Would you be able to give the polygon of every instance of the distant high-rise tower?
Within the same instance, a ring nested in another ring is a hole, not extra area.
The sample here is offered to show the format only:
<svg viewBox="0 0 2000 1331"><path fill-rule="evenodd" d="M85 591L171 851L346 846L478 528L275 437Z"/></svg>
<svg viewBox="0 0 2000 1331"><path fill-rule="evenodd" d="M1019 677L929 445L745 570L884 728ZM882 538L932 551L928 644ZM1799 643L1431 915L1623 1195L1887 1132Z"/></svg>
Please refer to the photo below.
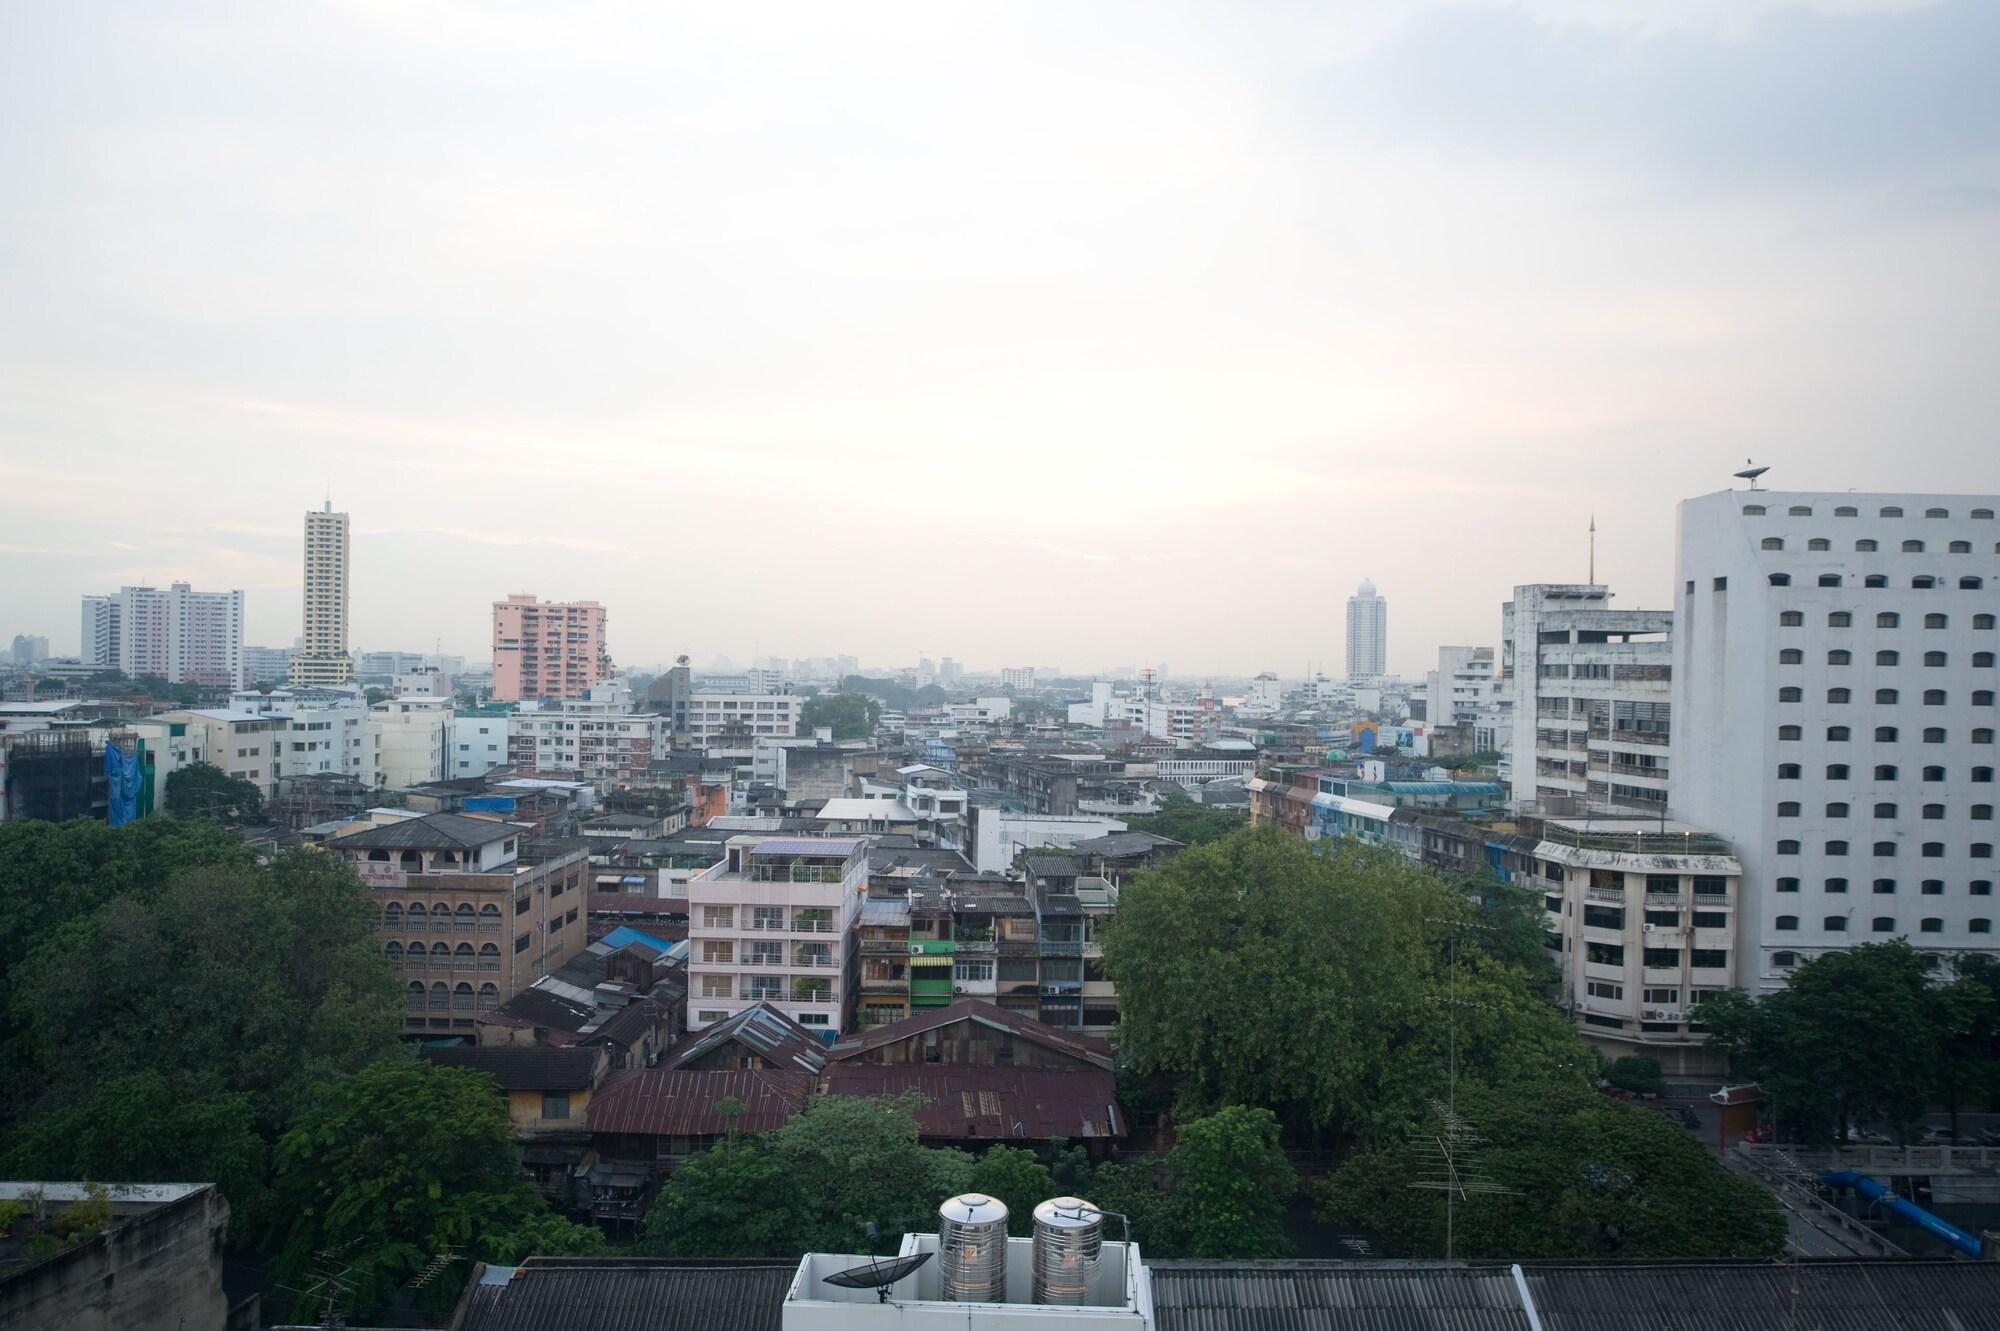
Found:
<svg viewBox="0 0 2000 1331"><path fill-rule="evenodd" d="M613 678L613 666L606 644L607 611L597 601L541 602L532 594L516 594L492 603L493 645L491 695L496 702L585 697L591 686Z"/></svg>
<svg viewBox="0 0 2000 1331"><path fill-rule="evenodd" d="M1378 595L1372 581L1364 579L1357 592L1347 603L1347 672L1350 680L1369 679L1386 674L1387 613L1386 601Z"/></svg>
<svg viewBox="0 0 2000 1331"><path fill-rule="evenodd" d="M352 661L348 654L350 526L348 513L332 511L329 500L324 510L305 514L304 549L303 633L301 650L293 656L290 667L290 682L303 685L341 685L352 679Z"/></svg>

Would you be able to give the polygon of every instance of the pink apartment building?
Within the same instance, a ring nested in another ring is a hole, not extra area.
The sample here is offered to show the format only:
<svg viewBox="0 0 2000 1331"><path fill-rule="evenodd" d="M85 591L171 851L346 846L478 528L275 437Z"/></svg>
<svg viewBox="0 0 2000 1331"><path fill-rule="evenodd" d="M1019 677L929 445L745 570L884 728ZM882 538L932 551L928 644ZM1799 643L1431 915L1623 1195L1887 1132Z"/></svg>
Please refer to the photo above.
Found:
<svg viewBox="0 0 2000 1331"><path fill-rule="evenodd" d="M493 603L493 699L505 701L582 697L592 684L610 679L614 670L606 646L606 609L596 601L540 602L532 594L514 594Z"/></svg>

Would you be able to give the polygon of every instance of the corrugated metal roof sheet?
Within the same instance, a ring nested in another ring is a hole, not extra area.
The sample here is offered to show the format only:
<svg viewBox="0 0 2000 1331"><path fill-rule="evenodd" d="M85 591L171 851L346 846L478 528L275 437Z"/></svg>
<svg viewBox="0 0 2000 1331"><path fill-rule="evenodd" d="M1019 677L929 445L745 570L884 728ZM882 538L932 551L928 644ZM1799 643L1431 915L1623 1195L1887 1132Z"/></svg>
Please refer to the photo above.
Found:
<svg viewBox="0 0 2000 1331"><path fill-rule="evenodd" d="M1231 1262L1225 1263L1149 1262L1158 1331L1532 1331L1510 1271L1504 1268L1380 1267L1338 1262Z"/></svg>
<svg viewBox="0 0 2000 1331"><path fill-rule="evenodd" d="M458 1067L490 1075L503 1090L581 1090L590 1088L598 1056L594 1051L570 1048L462 1047L425 1047L420 1052L422 1057L433 1064Z"/></svg>
<svg viewBox="0 0 2000 1331"><path fill-rule="evenodd" d="M764 1132L781 1127L802 1109L816 1082L812 1074L797 1071L749 1070L700 1070L654 1068L625 1071L607 1079L587 1107L586 1120L589 1132L653 1135L719 1135L732 1128L714 1108L719 1101L732 1096L746 1107L732 1127L740 1132Z"/></svg>
<svg viewBox="0 0 2000 1331"><path fill-rule="evenodd" d="M467 1287L455 1331L780 1331L784 1296L796 1271L796 1263L740 1264L652 1259L567 1259L531 1258L520 1268L486 1268L484 1276Z"/></svg>
<svg viewBox="0 0 2000 1331"><path fill-rule="evenodd" d="M663 1063L670 1068L682 1067L728 1042L738 1043L779 1066L816 1074L824 1067L828 1056L824 1042L807 1028L768 1003L759 1002L688 1037L669 1051Z"/></svg>
<svg viewBox="0 0 2000 1331"><path fill-rule="evenodd" d="M1113 1066L1114 1054L1110 1045L1101 1039L1050 1026L1025 1015L981 999L960 999L946 1006L919 1013L900 1021L877 1026L841 1039L827 1049L827 1057L836 1060L850 1059L863 1052L881 1047L930 1030L969 1020L1003 1028L1018 1037L1108 1069ZM911 964L927 960L913 955Z"/></svg>
<svg viewBox="0 0 2000 1331"><path fill-rule="evenodd" d="M930 1101L916 1112L922 1133L929 1137L990 1140L1123 1137L1126 1124L1117 1107L1114 1074L1100 1069L1058 1070L994 1067L947 1067L936 1065L872 1065L847 1062L830 1064L824 1082L829 1095L895 1096L914 1089Z"/></svg>
<svg viewBox="0 0 2000 1331"><path fill-rule="evenodd" d="M1695 1264L1523 1268L1545 1331L1770 1331L1774 1328L1797 1328L1801 1331L2000 1331L2000 1263L1898 1259L1877 1261L1798 1261L1781 1264Z"/></svg>

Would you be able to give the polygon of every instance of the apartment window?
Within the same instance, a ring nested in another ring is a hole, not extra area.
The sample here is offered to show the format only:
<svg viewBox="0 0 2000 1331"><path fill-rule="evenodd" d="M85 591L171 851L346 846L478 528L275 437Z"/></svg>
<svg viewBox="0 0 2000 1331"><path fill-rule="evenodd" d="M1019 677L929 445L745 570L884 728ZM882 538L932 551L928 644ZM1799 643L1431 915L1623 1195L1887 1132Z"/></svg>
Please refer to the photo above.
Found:
<svg viewBox="0 0 2000 1331"><path fill-rule="evenodd" d="M1975 652L1972 659L1972 663L1975 668L1993 668L1995 664L1995 654L1991 652Z"/></svg>
<svg viewBox="0 0 2000 1331"><path fill-rule="evenodd" d="M1830 542L1825 538L1811 538L1808 542L1808 551L1830 551Z"/></svg>
<svg viewBox="0 0 2000 1331"><path fill-rule="evenodd" d="M1883 726L1875 728L1874 735L1874 740L1879 743L1892 743L1897 741L1898 737L1897 727Z"/></svg>
<svg viewBox="0 0 2000 1331"><path fill-rule="evenodd" d="M1912 577L1912 589L1924 590L1935 589L1938 584L1934 577L1927 575L1919 575Z"/></svg>
<svg viewBox="0 0 2000 1331"><path fill-rule="evenodd" d="M1984 859L1989 859L1993 857L1993 846L1989 843L1974 843L1971 847L1971 858Z"/></svg>
<svg viewBox="0 0 2000 1331"><path fill-rule="evenodd" d="M530 945L531 933L524 933L517 936L514 942L514 953L519 954L525 952Z"/></svg>
<svg viewBox="0 0 2000 1331"><path fill-rule="evenodd" d="M1762 516L1768 511L1764 505L1754 504L1749 505L1745 505L1742 511L1745 516Z"/></svg>
<svg viewBox="0 0 2000 1331"><path fill-rule="evenodd" d="M1846 764L1830 764L1825 770L1825 779L1830 780L1838 780L1843 781L1849 779L1850 769Z"/></svg>
<svg viewBox="0 0 2000 1331"><path fill-rule="evenodd" d="M1795 648L1782 649L1779 655L1779 663L1783 665L1790 665L1803 664L1803 651Z"/></svg>
<svg viewBox="0 0 2000 1331"><path fill-rule="evenodd" d="M1828 726L1826 733L1826 739L1830 742L1847 742L1852 735L1848 726Z"/></svg>
<svg viewBox="0 0 2000 1331"><path fill-rule="evenodd" d="M1992 614L1975 614L1972 627L1976 630L1994 630L1996 623L1996 616Z"/></svg>
<svg viewBox="0 0 2000 1331"><path fill-rule="evenodd" d="M711 964L733 964L734 956L732 940L702 940L702 961Z"/></svg>
<svg viewBox="0 0 2000 1331"><path fill-rule="evenodd" d="M1972 695L1972 703L1976 706L1994 706L1994 692L1989 690L1976 690Z"/></svg>
<svg viewBox="0 0 2000 1331"><path fill-rule="evenodd" d="M1623 996L1622 985L1606 981L1591 980L1586 982L1586 991L1589 996L1613 1000L1622 1000Z"/></svg>
<svg viewBox="0 0 2000 1331"><path fill-rule="evenodd" d="M1974 918L1968 922L1969 932L1977 934L1986 934L1991 932L1991 920L1986 918Z"/></svg>
<svg viewBox="0 0 2000 1331"><path fill-rule="evenodd" d="M1789 574L1783 573L1773 573L1768 576L1769 585L1782 587L1790 585L1791 580Z"/></svg>
<svg viewBox="0 0 2000 1331"><path fill-rule="evenodd" d="M1888 585L1887 575L1875 574L1870 574L1864 576L1864 589L1885 589Z"/></svg>
<svg viewBox="0 0 2000 1331"><path fill-rule="evenodd" d="M1942 931L1942 920L1937 917L1924 917L1920 922L1920 933L1938 933Z"/></svg>
<svg viewBox="0 0 2000 1331"><path fill-rule="evenodd" d="M1829 627L1838 628L1850 627L1852 623L1852 616L1850 612L1840 611L1829 612L1827 623Z"/></svg>
<svg viewBox="0 0 2000 1331"><path fill-rule="evenodd" d="M1842 802L1836 802L1825 805L1825 817L1832 819L1846 819L1849 814L1849 804Z"/></svg>
<svg viewBox="0 0 2000 1331"><path fill-rule="evenodd" d="M1851 702L1851 690L1844 687L1837 687L1827 690L1827 703L1835 705L1843 705Z"/></svg>
<svg viewBox="0 0 2000 1331"><path fill-rule="evenodd" d="M1942 630L1948 628L1948 616L1941 613L1931 613L1924 616L1923 627L1927 630Z"/></svg>
<svg viewBox="0 0 2000 1331"><path fill-rule="evenodd" d="M1720 591L1726 590L1727 586L1727 577L1717 577L1713 579L1713 590Z"/></svg>
<svg viewBox="0 0 2000 1331"><path fill-rule="evenodd" d="M1848 880L1844 878L1829 878L1823 881L1823 892L1835 894L1845 894L1848 890Z"/></svg>
<svg viewBox="0 0 2000 1331"><path fill-rule="evenodd" d="M1961 590L1974 590L1983 588L1983 580L1976 576L1967 575L1959 578L1958 585Z"/></svg>
<svg viewBox="0 0 2000 1331"><path fill-rule="evenodd" d="M1802 739L1802 728L1797 725L1784 725L1779 728L1778 738L1782 741L1796 741Z"/></svg>
<svg viewBox="0 0 2000 1331"><path fill-rule="evenodd" d="M1895 666L1899 664L1899 653L1893 650L1881 650L1876 653L1876 666Z"/></svg>
<svg viewBox="0 0 2000 1331"><path fill-rule="evenodd" d="M1976 520L1990 520L1994 518L1994 510L1982 508L1975 508L1970 512L1970 517Z"/></svg>
<svg viewBox="0 0 2000 1331"><path fill-rule="evenodd" d="M1880 612L1876 618L1876 627L1881 628L1894 628L1900 625L1900 616L1895 612Z"/></svg>
<svg viewBox="0 0 2000 1331"><path fill-rule="evenodd" d="M1841 576L1837 574L1827 573L1818 575L1817 584L1822 587L1839 587L1842 583Z"/></svg>
<svg viewBox="0 0 2000 1331"><path fill-rule="evenodd" d="M1989 728L1975 728L1971 733L1971 743L1976 744L1992 744L1994 740L1994 731Z"/></svg>
<svg viewBox="0 0 2000 1331"><path fill-rule="evenodd" d="M1894 858L1897 853L1897 843L1890 841L1876 841L1872 847L1872 854L1878 858Z"/></svg>
<svg viewBox="0 0 2000 1331"><path fill-rule="evenodd" d="M1803 625L1803 613L1795 610L1788 610L1780 613L1779 620L1780 627L1798 627Z"/></svg>
<svg viewBox="0 0 2000 1331"><path fill-rule="evenodd" d="M1800 780L1802 770L1800 764L1780 764L1776 773L1779 780Z"/></svg>
<svg viewBox="0 0 2000 1331"><path fill-rule="evenodd" d="M1642 955L1642 963L1646 968L1657 969L1677 968L1680 964L1681 957L1678 949L1668 948L1644 948Z"/></svg>
<svg viewBox="0 0 2000 1331"><path fill-rule="evenodd" d="M1942 880L1923 880L1920 889L1922 895L1933 896L1941 896L1944 892L1944 884Z"/></svg>
<svg viewBox="0 0 2000 1331"><path fill-rule="evenodd" d="M1776 890L1781 893L1797 893L1800 889L1800 879L1793 877L1782 877L1776 880Z"/></svg>
<svg viewBox="0 0 2000 1331"><path fill-rule="evenodd" d="M1784 550L1784 540L1779 537L1764 537L1761 542L1761 550Z"/></svg>
<svg viewBox="0 0 2000 1331"><path fill-rule="evenodd" d="M1863 538L1855 541L1855 551L1860 552L1874 552L1879 548L1877 540Z"/></svg>
<svg viewBox="0 0 2000 1331"><path fill-rule="evenodd" d="M1903 553L1923 553L1925 546L1921 540L1910 539L1902 542L1901 549Z"/></svg>
<svg viewBox="0 0 2000 1331"><path fill-rule="evenodd" d="M1884 895L1895 894L1897 887L1896 879L1879 878L1873 881L1872 888L1873 892L1878 895Z"/></svg>
<svg viewBox="0 0 2000 1331"><path fill-rule="evenodd" d="M1990 896L1992 892L1992 885L1990 880L1972 880L1969 884L1969 894L1975 896Z"/></svg>
<svg viewBox="0 0 2000 1331"><path fill-rule="evenodd" d="M1772 963L1775 968L1788 969L1795 967L1797 963L1797 954L1790 951L1777 951L1772 954Z"/></svg>
<svg viewBox="0 0 2000 1331"><path fill-rule="evenodd" d="M730 906L704 905L703 910L703 927L710 929L726 929L734 926L734 909Z"/></svg>
<svg viewBox="0 0 2000 1331"><path fill-rule="evenodd" d="M1777 842L1775 853L1781 856L1797 856L1800 852L1800 844L1797 840L1785 839Z"/></svg>
<svg viewBox="0 0 2000 1331"><path fill-rule="evenodd" d="M1945 690L1930 689L1923 692L1922 698L1924 706L1940 706L1945 705L1947 697Z"/></svg>
<svg viewBox="0 0 2000 1331"><path fill-rule="evenodd" d="M1834 517L1854 517L1858 516L1858 509L1854 506L1838 506L1834 511Z"/></svg>
<svg viewBox="0 0 2000 1331"><path fill-rule="evenodd" d="M1779 703L1797 703L1802 701L1803 693L1802 689L1795 686L1784 687L1779 690L1778 699Z"/></svg>
<svg viewBox="0 0 2000 1331"><path fill-rule="evenodd" d="M1833 840L1825 843L1824 854L1834 857L1843 857L1848 854L1849 844L1844 840Z"/></svg>
<svg viewBox="0 0 2000 1331"><path fill-rule="evenodd" d="M1927 744L1941 744L1946 742L1946 731L1939 727L1928 727L1923 730L1923 742Z"/></svg>
<svg viewBox="0 0 2000 1331"><path fill-rule="evenodd" d="M1779 803L1777 807L1777 816L1781 818L1795 818L1800 816L1800 803L1787 801Z"/></svg>
<svg viewBox="0 0 2000 1331"><path fill-rule="evenodd" d="M1974 804L1970 810L1970 819L1974 821L1991 821L1993 817L1993 806L1989 804Z"/></svg>
<svg viewBox="0 0 2000 1331"><path fill-rule="evenodd" d="M1893 917L1874 917L1871 923L1871 931L1878 933L1889 933L1895 931L1895 921Z"/></svg>
<svg viewBox="0 0 2000 1331"><path fill-rule="evenodd" d="M1946 778L1946 769L1942 766L1926 766L1921 769L1921 780L1925 782L1943 782Z"/></svg>
<svg viewBox="0 0 2000 1331"><path fill-rule="evenodd" d="M1690 960L1692 966L1698 969L1725 969L1728 965L1728 951L1723 949L1691 949Z"/></svg>
<svg viewBox="0 0 2000 1331"><path fill-rule="evenodd" d="M1693 881L1693 889L1696 897L1711 896L1727 896L1727 879L1719 876L1696 876Z"/></svg>
<svg viewBox="0 0 2000 1331"><path fill-rule="evenodd" d="M1975 783L1991 783L1994 779L1992 767L1974 767L1971 773L1971 780Z"/></svg>
<svg viewBox="0 0 2000 1331"><path fill-rule="evenodd" d="M1614 966L1622 966L1624 962L1624 949L1622 945L1592 942L1586 945L1586 958L1589 963Z"/></svg>
<svg viewBox="0 0 2000 1331"><path fill-rule="evenodd" d="M1824 930L1830 932L1845 932L1847 921L1845 916L1836 915L1824 916L1823 925Z"/></svg>
<svg viewBox="0 0 2000 1331"><path fill-rule="evenodd" d="M1926 820L1941 820L1946 816L1945 805L1938 803L1928 803L1922 806L1921 817ZM1885 806L1891 808L1895 806Z"/></svg>
<svg viewBox="0 0 2000 1331"><path fill-rule="evenodd" d="M568 1092L544 1092L542 1099L542 1108L541 1117L546 1120L567 1120L570 1115L570 1097Z"/></svg>
<svg viewBox="0 0 2000 1331"><path fill-rule="evenodd" d="M1774 922L1774 926L1777 931L1796 931L1798 927L1798 917L1791 915L1778 915Z"/></svg>
<svg viewBox="0 0 2000 1331"><path fill-rule="evenodd" d="M1926 842L1922 844L1920 853L1923 858L1943 858L1945 853L1944 843L1938 842Z"/></svg>
<svg viewBox="0 0 2000 1331"><path fill-rule="evenodd" d="M1700 929L1727 928L1729 923L1728 915L1721 911L1695 911L1692 915L1692 923L1695 928Z"/></svg>

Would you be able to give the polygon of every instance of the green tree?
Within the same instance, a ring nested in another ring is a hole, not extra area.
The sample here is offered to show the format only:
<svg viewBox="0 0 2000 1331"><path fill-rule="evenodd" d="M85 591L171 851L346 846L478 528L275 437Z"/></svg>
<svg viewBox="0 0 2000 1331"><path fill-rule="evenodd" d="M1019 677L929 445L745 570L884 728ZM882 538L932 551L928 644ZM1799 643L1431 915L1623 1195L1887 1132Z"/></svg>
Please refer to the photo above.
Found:
<svg viewBox="0 0 2000 1331"><path fill-rule="evenodd" d="M1475 1171L1507 1192L1473 1194L1452 1204L1452 1255L1461 1258L1511 1259L1776 1257L1783 1249L1786 1222L1775 1200L1758 1185L1730 1174L1690 1133L1661 1115L1567 1082L1488 1089L1473 1084L1461 1088L1456 1109L1486 1139L1456 1157L1461 1171ZM1436 1160L1422 1150L1423 1130L1364 1148L1314 1189L1319 1219L1359 1229L1393 1256L1435 1258L1446 1255L1447 1204L1443 1192L1411 1186L1436 1174Z"/></svg>
<svg viewBox="0 0 2000 1331"><path fill-rule="evenodd" d="M1461 1075L1493 1081L1567 1079L1585 1086L1597 1063L1559 1013L1538 998L1526 977L1473 947L1453 945L1478 922L1478 907L1437 877L1390 852L1341 841L1316 851L1274 829L1257 829L1191 850L1127 884L1104 940L1105 964L1121 997L1121 1052L1138 1075L1167 1074L1178 1082L1183 1115L1233 1104L1268 1105L1294 1133L1356 1136L1415 1120L1446 1079L1449 1024L1440 1015L1453 998Z"/></svg>
<svg viewBox="0 0 2000 1331"><path fill-rule="evenodd" d="M1042 1201L1057 1195L1049 1169L1030 1150L995 1144L973 1163L967 1191L994 1197L1008 1207L1010 1234L1029 1237L1033 1231L1033 1208Z"/></svg>
<svg viewBox="0 0 2000 1331"><path fill-rule="evenodd" d="M818 695L807 699L801 708L799 729L806 734L818 727L830 727L835 741L872 737L882 709L881 704L872 698L858 694L841 693Z"/></svg>
<svg viewBox="0 0 2000 1331"><path fill-rule="evenodd" d="M1174 795L1163 800L1159 813L1133 816L1125 820L1131 830L1147 832L1192 846L1204 845L1219 840L1248 825L1248 814L1200 804L1184 796Z"/></svg>
<svg viewBox="0 0 2000 1331"><path fill-rule="evenodd" d="M848 1252L881 1251L906 1232L934 1228L938 1203L969 1188L974 1159L962 1151L921 1146L915 1112L922 1099L817 1096L785 1127L725 1150L720 1145L695 1157L674 1174L646 1221L640 1244L644 1251L682 1256L789 1256L805 1250ZM877 1238L869 1239L865 1227L877 1225Z"/></svg>
<svg viewBox="0 0 2000 1331"><path fill-rule="evenodd" d="M1297 1186L1294 1172L1279 1143L1279 1124L1269 1109L1231 1105L1207 1117L1182 1124L1166 1162L1170 1190L1165 1202L1168 1229L1177 1257L1271 1258L1288 1255L1292 1248L1283 1230L1286 1207Z"/></svg>
<svg viewBox="0 0 2000 1331"><path fill-rule="evenodd" d="M165 787L165 805L167 812L178 818L213 818L230 824L251 824L262 820L262 798L257 786L249 780L231 776L209 763L196 763L169 773Z"/></svg>
<svg viewBox="0 0 2000 1331"><path fill-rule="evenodd" d="M1655 1059L1639 1056L1625 1056L1615 1060L1605 1069L1604 1080L1613 1087L1636 1094L1659 1095L1664 1091L1664 1079L1660 1065Z"/></svg>
<svg viewBox="0 0 2000 1331"><path fill-rule="evenodd" d="M1943 1047L1935 1068L1932 1093L1950 1114L1950 1134L1958 1136L1960 1108L1968 1104L1989 1104L2000 1098L2000 962L1985 954L1967 953L1954 958L1955 979L1934 991L1936 1025L1943 1033Z"/></svg>
<svg viewBox="0 0 2000 1331"><path fill-rule="evenodd" d="M1786 989L1754 1000L1734 991L1712 997L1696 1009L1696 1021L1729 1056L1733 1075L1759 1079L1785 1125L1810 1140L1843 1139L1850 1124L1877 1119L1904 1131L1919 1123L1950 1038L1979 1010L1975 994L1962 990L1955 1001L1942 1001L1923 960L1905 939L1827 953L1796 969Z"/></svg>
<svg viewBox="0 0 2000 1331"><path fill-rule="evenodd" d="M530 1248L543 1252L601 1251L602 1235L554 1216L522 1174L505 1104L489 1076L396 1056L324 1084L277 1145L272 1185L275 1216L282 1217L271 1274L277 1288L304 1288L318 1252L339 1249L356 1285L348 1315L357 1322L373 1319L399 1301L399 1291L436 1256L453 1252L462 1258L415 1295L415 1306L436 1317L454 1306L470 1260L513 1261ZM303 1298L292 1302L290 1315L303 1321L320 1310Z"/></svg>

